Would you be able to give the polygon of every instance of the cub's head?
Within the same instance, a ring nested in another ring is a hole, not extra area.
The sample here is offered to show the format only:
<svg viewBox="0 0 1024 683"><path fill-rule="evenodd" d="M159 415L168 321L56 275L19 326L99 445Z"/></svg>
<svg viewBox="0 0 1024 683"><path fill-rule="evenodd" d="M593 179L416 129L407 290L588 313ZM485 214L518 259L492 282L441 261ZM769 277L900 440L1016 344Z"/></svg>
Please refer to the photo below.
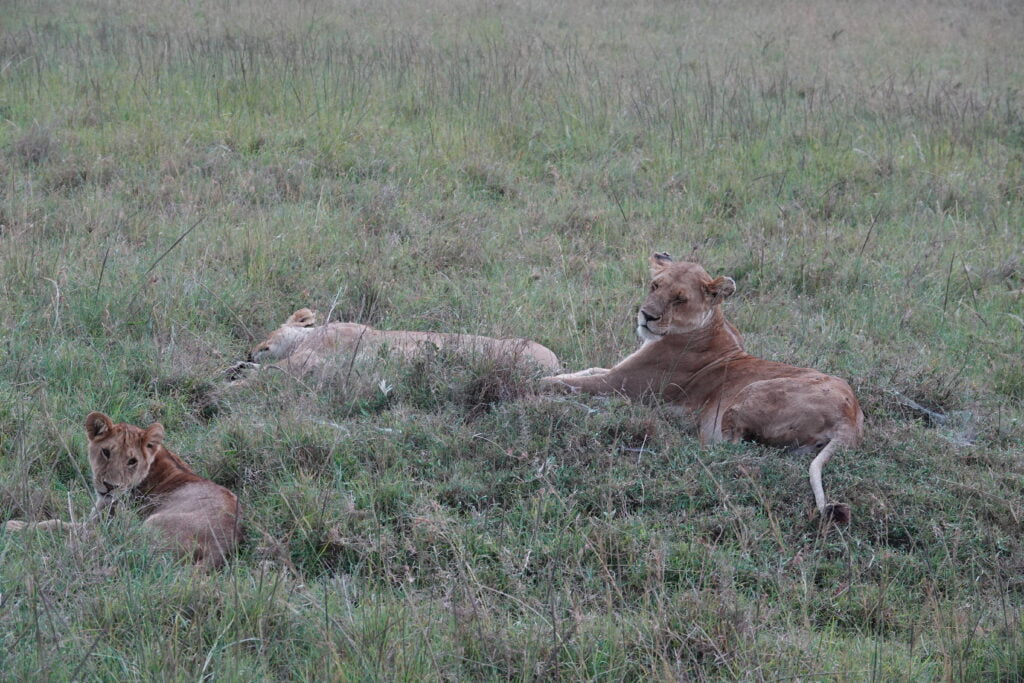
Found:
<svg viewBox="0 0 1024 683"><path fill-rule="evenodd" d="M712 320L717 306L736 291L736 285L732 278L726 277L711 278L699 264L687 262L674 263L668 253L656 253L650 259L652 277L649 292L637 315L637 333L645 341L656 341L670 334L681 334L693 332L708 325Z"/></svg>
<svg viewBox="0 0 1024 683"><path fill-rule="evenodd" d="M307 308L303 308L296 311L277 329L270 334L268 338L254 347L249 354L249 360L256 363L272 360L280 359L290 355L296 344L298 344L314 326L316 316L314 312Z"/></svg>
<svg viewBox="0 0 1024 683"><path fill-rule="evenodd" d="M98 495L103 498L115 498L140 484L147 476L164 438L164 430L162 424L154 423L144 430L124 423L114 424L108 416L99 412L92 412L86 417L85 425L89 443L89 459L93 475L93 484Z"/></svg>

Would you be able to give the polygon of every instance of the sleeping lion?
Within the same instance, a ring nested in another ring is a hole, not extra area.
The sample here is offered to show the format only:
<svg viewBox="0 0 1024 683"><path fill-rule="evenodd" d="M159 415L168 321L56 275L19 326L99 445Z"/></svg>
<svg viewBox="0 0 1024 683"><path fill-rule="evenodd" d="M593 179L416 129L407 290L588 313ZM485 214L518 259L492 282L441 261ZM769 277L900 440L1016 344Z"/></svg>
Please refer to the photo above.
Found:
<svg viewBox="0 0 1024 683"><path fill-rule="evenodd" d="M367 325L348 322L330 322L317 326L315 313L306 307L296 311L278 328L251 350L248 362L235 365L228 377L237 380L246 370L255 370L265 363L296 376L328 367L374 359L386 354L392 354L409 359L414 358L426 350L435 348L457 353L476 354L507 361L517 366L551 372L561 370L557 356L549 349L533 341L519 338L499 339L477 335L433 332L378 330Z"/></svg>

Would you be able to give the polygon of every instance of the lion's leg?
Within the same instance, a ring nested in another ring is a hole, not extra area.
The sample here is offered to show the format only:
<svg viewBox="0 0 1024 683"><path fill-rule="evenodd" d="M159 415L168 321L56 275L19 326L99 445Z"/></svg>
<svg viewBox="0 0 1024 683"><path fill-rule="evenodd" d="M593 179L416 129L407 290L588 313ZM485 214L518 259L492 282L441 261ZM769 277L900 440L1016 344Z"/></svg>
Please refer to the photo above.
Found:
<svg viewBox="0 0 1024 683"><path fill-rule="evenodd" d="M609 381L611 372L607 371L599 374L582 375L578 373L571 375L561 375L545 377L540 380L544 385L560 390L575 393L581 392L590 394L601 395L619 394L623 393L620 381L619 386Z"/></svg>
<svg viewBox="0 0 1024 683"><path fill-rule="evenodd" d="M733 442L751 440L792 450L800 453L813 452L817 445L828 440L809 465L809 478L817 509L823 518L842 523L849 522L851 515L848 505L828 503L822 486L822 470L842 444L847 442L840 431L839 439L823 435L828 433L828 411L817 412L808 408L808 402L793 400L780 405L776 395L786 389L804 389L800 383L784 379L755 382L744 389L733 404L721 412L720 433L723 440ZM713 405L705 408L705 416L715 412ZM709 425L713 422L709 416L706 420Z"/></svg>
<svg viewBox="0 0 1024 683"><path fill-rule="evenodd" d="M246 384L253 374L259 370L260 364L249 361L240 361L229 367L224 373L224 377L231 386Z"/></svg>
<svg viewBox="0 0 1024 683"><path fill-rule="evenodd" d="M561 380L606 375L610 370L605 368L592 367L584 370L573 373L567 373L558 375L551 378L544 378L547 379L554 379Z"/></svg>
<svg viewBox="0 0 1024 683"><path fill-rule="evenodd" d="M52 519L39 522L29 522L18 520L9 520L5 525L5 529L10 532L23 530L31 528L45 530L68 531L73 531L83 529L85 525L81 523L65 522L58 519Z"/></svg>
<svg viewBox="0 0 1024 683"><path fill-rule="evenodd" d="M87 525L99 519L103 512L111 509L116 502L116 497L108 496L98 496L91 512L87 519L81 522L67 522L57 519L46 520L39 522L29 522L18 520L10 520L5 525L6 531L18 531L28 528L34 528L46 530L72 531L85 529Z"/></svg>
<svg viewBox="0 0 1024 683"><path fill-rule="evenodd" d="M48 530L71 531L81 529L83 525L80 523L67 522L57 519L41 521L36 526L36 528Z"/></svg>
<svg viewBox="0 0 1024 683"><path fill-rule="evenodd" d="M848 523L851 517L850 508L844 504L826 504L826 498L823 490L822 479L822 470L842 443L837 439L833 438L817 455L812 461L809 467L809 477L817 508L824 519L833 519L839 523Z"/></svg>
<svg viewBox="0 0 1024 683"><path fill-rule="evenodd" d="M191 513L165 513L153 514L144 520L144 527L156 530L159 541L161 547L168 550L180 550L188 552L192 552L198 544L198 535L200 530L196 528L195 521Z"/></svg>
<svg viewBox="0 0 1024 683"><path fill-rule="evenodd" d="M85 523L90 523L95 522L101 519L104 513L113 513L118 499L111 495L97 495L94 505Z"/></svg>
<svg viewBox="0 0 1024 683"><path fill-rule="evenodd" d="M737 443L741 442L745 437L742 426L742 415L739 408L735 405L726 406L720 398L705 404L701 411L698 424L700 437L702 446L720 442Z"/></svg>
<svg viewBox="0 0 1024 683"><path fill-rule="evenodd" d="M162 512L150 516L144 522L145 527L156 530L159 534L161 548L180 553L182 557L199 562L209 567L217 567L222 564L231 547L230 539L220 537L211 526L205 515L185 512Z"/></svg>

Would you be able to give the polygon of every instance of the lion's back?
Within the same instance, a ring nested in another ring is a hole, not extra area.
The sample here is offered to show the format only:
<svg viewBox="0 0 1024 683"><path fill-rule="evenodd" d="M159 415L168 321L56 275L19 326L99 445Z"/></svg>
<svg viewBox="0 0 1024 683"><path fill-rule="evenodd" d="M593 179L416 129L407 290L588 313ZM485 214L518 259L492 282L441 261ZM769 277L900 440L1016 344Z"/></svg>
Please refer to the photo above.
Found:
<svg viewBox="0 0 1024 683"><path fill-rule="evenodd" d="M193 554L197 560L218 567L238 545L240 538L241 508L234 493L208 480L201 480L187 483L168 493L161 496L156 507L145 521L145 525L161 532L162 542L185 552Z"/></svg>

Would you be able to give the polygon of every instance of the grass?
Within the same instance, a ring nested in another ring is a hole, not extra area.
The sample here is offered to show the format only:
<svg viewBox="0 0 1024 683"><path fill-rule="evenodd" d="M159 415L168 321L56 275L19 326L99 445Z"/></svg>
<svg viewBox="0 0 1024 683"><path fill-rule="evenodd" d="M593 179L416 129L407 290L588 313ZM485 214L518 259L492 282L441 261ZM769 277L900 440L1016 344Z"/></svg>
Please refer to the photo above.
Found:
<svg viewBox="0 0 1024 683"><path fill-rule="evenodd" d="M0 68L0 507L4 519L83 516L92 503L81 422L91 409L134 423L164 422L168 445L201 472L238 493L246 513L246 543L226 570L204 575L150 550L136 520L125 515L74 541L41 533L0 534L0 668L9 679L720 679L1022 679L1021 576L1024 226L1024 55L1012 2L941 8L916 2L787 4L543 3L251 2L229 3L3 2ZM740 290L726 306L753 353L847 377L867 411L865 444L828 465L827 491L853 507L853 524L824 534L813 516L804 460L751 445L701 448L688 424L654 406L539 396L533 379L475 358L429 357L301 383L273 373L231 391L217 377L299 306L382 327L530 337L552 348L570 370L613 363L636 346L630 322L643 291L648 253L665 250L736 278Z"/></svg>

